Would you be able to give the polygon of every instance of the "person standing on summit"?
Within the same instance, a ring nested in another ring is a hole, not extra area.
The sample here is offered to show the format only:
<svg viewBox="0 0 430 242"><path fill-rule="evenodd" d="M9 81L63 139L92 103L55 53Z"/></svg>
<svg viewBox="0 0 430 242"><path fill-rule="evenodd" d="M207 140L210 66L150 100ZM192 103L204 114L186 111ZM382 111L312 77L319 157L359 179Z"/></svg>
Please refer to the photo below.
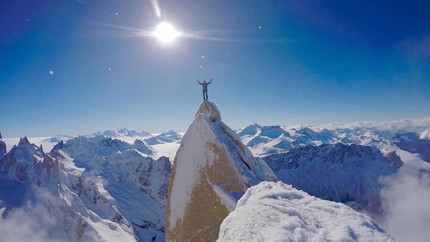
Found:
<svg viewBox="0 0 430 242"><path fill-rule="evenodd" d="M197 78L197 82L201 85L202 85L203 91L203 100L207 100L208 98L207 90L207 86L212 82L212 78L210 82L206 82L206 80L202 81L204 82L202 84Z"/></svg>

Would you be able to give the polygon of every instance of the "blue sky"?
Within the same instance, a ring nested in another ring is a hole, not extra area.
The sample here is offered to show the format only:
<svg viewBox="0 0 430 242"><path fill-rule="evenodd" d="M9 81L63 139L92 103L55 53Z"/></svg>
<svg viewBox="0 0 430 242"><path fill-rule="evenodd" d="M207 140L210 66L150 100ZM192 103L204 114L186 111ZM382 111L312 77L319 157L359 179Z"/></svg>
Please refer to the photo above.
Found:
<svg viewBox="0 0 430 242"><path fill-rule="evenodd" d="M209 99L218 105L225 123L235 129L254 123L288 125L337 122L380 121L430 117L430 1L228 1L224 0L210 1L157 1L162 17L157 16L151 1L64 0L60 1L0 1L0 131L4 137L35 136L49 136L59 134L77 135L124 127L140 131L159 132L170 130L185 131L192 121L202 99L201 87L196 80L214 79L209 88ZM182 34L173 43L163 43L149 35L162 20L170 23Z"/></svg>

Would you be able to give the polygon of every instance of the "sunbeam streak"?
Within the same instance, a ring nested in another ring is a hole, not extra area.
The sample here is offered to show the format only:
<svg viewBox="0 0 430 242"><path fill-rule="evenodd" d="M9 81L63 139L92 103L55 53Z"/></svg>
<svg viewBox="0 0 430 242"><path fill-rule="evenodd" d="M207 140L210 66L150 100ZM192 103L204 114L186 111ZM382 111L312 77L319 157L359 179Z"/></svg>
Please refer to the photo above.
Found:
<svg viewBox="0 0 430 242"><path fill-rule="evenodd" d="M158 18L159 19L161 19L162 16L161 15L160 6L159 8L158 0L151 0L151 3Z"/></svg>

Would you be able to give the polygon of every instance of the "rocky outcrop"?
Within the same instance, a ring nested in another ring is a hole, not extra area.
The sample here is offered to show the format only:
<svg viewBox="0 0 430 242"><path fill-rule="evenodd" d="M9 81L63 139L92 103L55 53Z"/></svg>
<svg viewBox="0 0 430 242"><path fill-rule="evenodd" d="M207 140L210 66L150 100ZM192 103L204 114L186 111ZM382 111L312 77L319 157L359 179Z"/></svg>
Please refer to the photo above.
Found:
<svg viewBox="0 0 430 242"><path fill-rule="evenodd" d="M201 105L194 120L183 137L180 147L176 155L170 183L166 213L167 218L166 225L166 241L213 241L217 239L220 225L229 212L234 209L236 201L235 194L242 194L250 187L264 180L271 181L276 179L269 167L261 160L255 159L251 153L241 141L238 135L222 122L220 113L215 104L205 100Z"/></svg>
<svg viewBox="0 0 430 242"><path fill-rule="evenodd" d="M1 131L0 134L0 162L6 155L6 143L3 141L2 140Z"/></svg>

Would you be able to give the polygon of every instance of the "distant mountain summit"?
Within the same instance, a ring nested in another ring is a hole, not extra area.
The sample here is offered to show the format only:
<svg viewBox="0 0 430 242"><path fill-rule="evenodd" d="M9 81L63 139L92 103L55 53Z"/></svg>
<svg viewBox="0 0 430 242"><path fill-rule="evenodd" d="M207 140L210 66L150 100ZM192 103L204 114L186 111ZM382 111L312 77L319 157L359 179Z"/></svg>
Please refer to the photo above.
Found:
<svg viewBox="0 0 430 242"><path fill-rule="evenodd" d="M99 131L95 133L92 134L92 136L96 136L101 135L107 137L113 137L111 138L120 137L124 137L122 136L131 137L140 137L151 136L151 134L147 132L143 131L139 132L134 130L129 130L125 128L122 128L114 130Z"/></svg>
<svg viewBox="0 0 430 242"><path fill-rule="evenodd" d="M145 142L150 145L154 145L167 143L178 142L181 140L182 137L183 136L178 133L174 131L170 130L171 131L168 131L152 137L150 138L144 139Z"/></svg>
<svg viewBox="0 0 430 242"><path fill-rule="evenodd" d="M166 214L167 218L166 225L166 241L215 241L218 237L219 227L225 217L234 209L237 197L234 196L242 194L250 187L262 181L272 181L277 180L269 167L261 160L254 158L251 153L241 141L237 134L221 121L221 115L215 104L205 100L200 106L193 122L184 135L179 149L176 156L169 186L169 193Z"/></svg>
<svg viewBox="0 0 430 242"><path fill-rule="evenodd" d="M388 146L393 146L400 143L401 149L406 148L407 151L423 155L430 163L429 153L425 150L430 150L428 144L430 137L430 118L424 118L420 119L406 120L375 123L369 122L358 122L349 124L333 123L322 125L296 126L262 126L258 124L253 124L241 129L237 130L238 134L255 156L263 156L287 152L291 149L310 145L315 146L323 144L335 144L339 143L346 144L354 144L366 146L374 146L383 149Z"/></svg>
<svg viewBox="0 0 430 242"><path fill-rule="evenodd" d="M0 134L0 162L6 155L6 149L7 151L6 143L3 141L2 140L1 131Z"/></svg>

